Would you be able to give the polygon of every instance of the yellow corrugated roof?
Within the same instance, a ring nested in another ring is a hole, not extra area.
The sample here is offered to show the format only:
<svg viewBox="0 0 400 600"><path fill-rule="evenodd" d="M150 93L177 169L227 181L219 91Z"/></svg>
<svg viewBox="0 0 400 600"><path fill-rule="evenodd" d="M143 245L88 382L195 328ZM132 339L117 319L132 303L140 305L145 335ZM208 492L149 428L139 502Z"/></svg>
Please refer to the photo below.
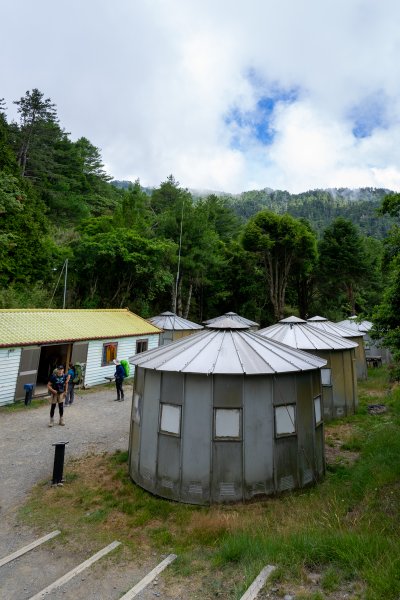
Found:
<svg viewBox="0 0 400 600"><path fill-rule="evenodd" d="M0 347L19 346L34 344L77 341L81 340L117 338L159 333L160 329L154 326L142 318L126 309L0 309Z"/></svg>

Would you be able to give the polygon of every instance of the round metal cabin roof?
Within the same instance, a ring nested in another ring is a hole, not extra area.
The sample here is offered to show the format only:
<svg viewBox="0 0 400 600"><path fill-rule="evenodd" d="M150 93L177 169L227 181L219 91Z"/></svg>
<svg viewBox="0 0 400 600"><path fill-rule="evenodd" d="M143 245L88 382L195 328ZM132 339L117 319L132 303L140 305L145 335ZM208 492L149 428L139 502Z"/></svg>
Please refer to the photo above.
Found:
<svg viewBox="0 0 400 600"><path fill-rule="evenodd" d="M356 316L352 316L344 320L337 323L338 325L348 327L354 331L358 331L364 334L369 332L373 327L373 323L369 321L365 320L358 322Z"/></svg>
<svg viewBox="0 0 400 600"><path fill-rule="evenodd" d="M259 326L259 323L250 320L246 318L241 316L234 312L228 312L223 315L210 319L206 321L203 321L203 324L209 326L215 323L215 322L225 318L225 317L232 318L232 319L249 327Z"/></svg>
<svg viewBox="0 0 400 600"><path fill-rule="evenodd" d="M162 329L167 330L179 331L192 330L199 330L203 329L203 326L190 321L181 317L170 311L166 311L156 316L150 318L147 320L154 325Z"/></svg>
<svg viewBox="0 0 400 600"><path fill-rule="evenodd" d="M286 346L280 343L264 338L256 333L231 327L227 329L208 329L175 342L134 356L129 359L131 364L152 370L204 374L238 374L255 375L299 372L321 368L327 364L325 360Z"/></svg>
<svg viewBox="0 0 400 600"><path fill-rule="evenodd" d="M307 322L314 327L331 334L334 335L346 338L363 337L362 332L350 329L351 328L340 325L320 316L316 316L311 318L307 319Z"/></svg>
<svg viewBox="0 0 400 600"><path fill-rule="evenodd" d="M330 334L315 327L303 320L296 317L289 317L272 326L263 329L258 332L261 335L273 340L278 341L293 348L304 350L344 350L356 348L358 344L339 336Z"/></svg>

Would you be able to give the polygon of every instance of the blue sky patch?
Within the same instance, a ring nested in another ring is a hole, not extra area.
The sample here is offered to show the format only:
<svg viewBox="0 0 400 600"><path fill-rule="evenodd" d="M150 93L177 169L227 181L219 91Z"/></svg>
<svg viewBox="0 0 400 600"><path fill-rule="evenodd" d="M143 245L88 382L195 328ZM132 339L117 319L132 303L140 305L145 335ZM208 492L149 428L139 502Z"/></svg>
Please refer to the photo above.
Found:
<svg viewBox="0 0 400 600"><path fill-rule="evenodd" d="M275 135L272 123L274 110L278 103L291 103L295 102L298 96L298 89L293 89L285 90L276 85L268 86L260 79L254 71L250 71L247 75L248 80L256 90L258 99L253 109L249 110L242 110L238 105L234 105L225 117L225 122L232 130L231 146L237 149L242 149L248 145L249 141L257 141L263 145L267 146L273 143Z"/></svg>
<svg viewBox="0 0 400 600"><path fill-rule="evenodd" d="M352 108L349 114L349 116L353 123L352 133L356 138L361 139L371 136L374 130L378 128L386 128L388 125L388 121L386 109L386 99L383 93L377 92L365 98L357 105Z"/></svg>

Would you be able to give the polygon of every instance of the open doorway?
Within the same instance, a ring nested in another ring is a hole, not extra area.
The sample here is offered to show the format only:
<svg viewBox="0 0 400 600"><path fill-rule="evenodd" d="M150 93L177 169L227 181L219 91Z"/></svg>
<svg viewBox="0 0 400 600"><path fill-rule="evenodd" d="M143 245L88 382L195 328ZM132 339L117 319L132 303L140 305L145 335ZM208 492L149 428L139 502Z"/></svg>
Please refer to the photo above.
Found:
<svg viewBox="0 0 400 600"><path fill-rule="evenodd" d="M47 385L50 375L57 366L62 365L67 371L70 358L71 358L72 344L54 344L50 345L45 345L41 346L40 358L38 368L35 395L47 394Z"/></svg>

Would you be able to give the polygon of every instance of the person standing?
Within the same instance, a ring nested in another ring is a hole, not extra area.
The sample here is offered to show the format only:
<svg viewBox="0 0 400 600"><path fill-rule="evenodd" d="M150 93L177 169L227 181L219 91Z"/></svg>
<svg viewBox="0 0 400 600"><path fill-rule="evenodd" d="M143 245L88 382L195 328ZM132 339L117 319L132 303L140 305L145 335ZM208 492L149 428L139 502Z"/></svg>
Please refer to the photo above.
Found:
<svg viewBox="0 0 400 600"><path fill-rule="evenodd" d="M66 394L64 406L72 405L74 401L74 390L75 384L74 380L76 376L74 365L70 362L69 367L67 374L67 389Z"/></svg>
<svg viewBox="0 0 400 600"><path fill-rule="evenodd" d="M124 401L123 383L125 376L125 371L119 360L115 359L113 361L116 366L116 370L114 374L116 386L117 396L116 401Z"/></svg>
<svg viewBox="0 0 400 600"><path fill-rule="evenodd" d="M67 377L64 373L64 367L61 365L56 368L55 372L51 374L47 385L48 389L51 394L51 401L50 418L49 427L53 427L54 423L54 416L56 405L58 403L59 417L59 425L64 426L65 424L63 416L64 400L67 387Z"/></svg>

